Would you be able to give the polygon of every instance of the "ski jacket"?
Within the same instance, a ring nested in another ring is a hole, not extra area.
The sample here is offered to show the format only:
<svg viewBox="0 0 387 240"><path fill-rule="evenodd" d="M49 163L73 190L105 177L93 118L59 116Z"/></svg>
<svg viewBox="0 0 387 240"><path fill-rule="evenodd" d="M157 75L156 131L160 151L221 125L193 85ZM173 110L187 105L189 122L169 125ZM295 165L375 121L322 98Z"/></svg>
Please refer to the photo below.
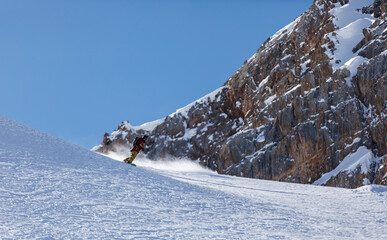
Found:
<svg viewBox="0 0 387 240"><path fill-rule="evenodd" d="M131 147L131 152L136 151L136 152L140 152L144 146L145 144L145 139L143 138L139 138L139 140L138 140L136 145L133 145L132 149Z"/></svg>

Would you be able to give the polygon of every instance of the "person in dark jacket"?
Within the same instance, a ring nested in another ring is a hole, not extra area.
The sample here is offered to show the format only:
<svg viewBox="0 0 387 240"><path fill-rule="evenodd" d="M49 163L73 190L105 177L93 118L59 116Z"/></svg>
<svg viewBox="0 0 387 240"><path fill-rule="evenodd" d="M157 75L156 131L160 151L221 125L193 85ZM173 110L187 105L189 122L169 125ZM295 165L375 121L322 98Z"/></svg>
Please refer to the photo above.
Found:
<svg viewBox="0 0 387 240"><path fill-rule="evenodd" d="M142 150L143 150L146 140L148 137L149 136L145 135L141 137L142 138L136 137L133 143L133 147L131 149L131 154L129 158L124 159L124 162L131 164L133 164L132 163L136 157L138 153Z"/></svg>

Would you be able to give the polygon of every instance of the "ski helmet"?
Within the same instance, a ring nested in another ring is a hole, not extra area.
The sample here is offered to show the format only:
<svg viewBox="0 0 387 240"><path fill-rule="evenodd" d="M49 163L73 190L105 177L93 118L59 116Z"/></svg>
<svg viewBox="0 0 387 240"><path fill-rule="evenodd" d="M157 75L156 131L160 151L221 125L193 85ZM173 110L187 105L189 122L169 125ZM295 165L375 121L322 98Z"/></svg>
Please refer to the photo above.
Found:
<svg viewBox="0 0 387 240"><path fill-rule="evenodd" d="M147 139L148 137L148 135L143 135L143 139Z"/></svg>

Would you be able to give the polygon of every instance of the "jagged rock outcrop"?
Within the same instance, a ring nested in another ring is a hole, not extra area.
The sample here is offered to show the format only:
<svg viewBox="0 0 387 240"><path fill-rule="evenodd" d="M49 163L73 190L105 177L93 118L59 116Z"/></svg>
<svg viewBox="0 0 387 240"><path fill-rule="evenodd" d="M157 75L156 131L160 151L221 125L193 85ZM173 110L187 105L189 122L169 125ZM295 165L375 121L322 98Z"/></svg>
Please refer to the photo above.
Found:
<svg viewBox="0 0 387 240"><path fill-rule="evenodd" d="M352 188L371 183L387 184L387 36L385 16L386 1L330 0L319 0L314 3L307 12L268 39L258 50L221 88L163 119L134 128L128 122L124 122L110 135L105 135L102 144L93 149L102 153L127 151L135 136L146 133L151 136L145 151L148 158L158 159L170 156L195 160L220 173L248 177L302 183L315 183ZM360 149L368 148L367 157L357 165L343 168L343 162L348 162L355 153L362 159ZM335 169L343 169L323 182L319 181L326 174L331 173ZM369 2L368 6L363 6L365 2Z"/></svg>

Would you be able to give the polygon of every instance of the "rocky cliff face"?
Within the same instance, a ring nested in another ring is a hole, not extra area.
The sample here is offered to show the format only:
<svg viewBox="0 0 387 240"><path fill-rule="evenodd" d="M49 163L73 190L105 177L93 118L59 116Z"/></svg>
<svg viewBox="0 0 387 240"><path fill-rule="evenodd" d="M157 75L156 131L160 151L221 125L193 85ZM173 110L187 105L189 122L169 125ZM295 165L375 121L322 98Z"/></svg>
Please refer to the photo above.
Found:
<svg viewBox="0 0 387 240"><path fill-rule="evenodd" d="M145 152L148 158L157 159L168 157L189 158L221 173L246 177L302 183L311 183L352 188L371 183L387 185L387 26L385 19L386 0L319 0L314 3L308 11L266 41L258 50L221 88L163 119L135 127L124 121L111 135L105 134L102 144L92 149L100 153L123 152L127 154L134 137L146 133L151 136Z"/></svg>

